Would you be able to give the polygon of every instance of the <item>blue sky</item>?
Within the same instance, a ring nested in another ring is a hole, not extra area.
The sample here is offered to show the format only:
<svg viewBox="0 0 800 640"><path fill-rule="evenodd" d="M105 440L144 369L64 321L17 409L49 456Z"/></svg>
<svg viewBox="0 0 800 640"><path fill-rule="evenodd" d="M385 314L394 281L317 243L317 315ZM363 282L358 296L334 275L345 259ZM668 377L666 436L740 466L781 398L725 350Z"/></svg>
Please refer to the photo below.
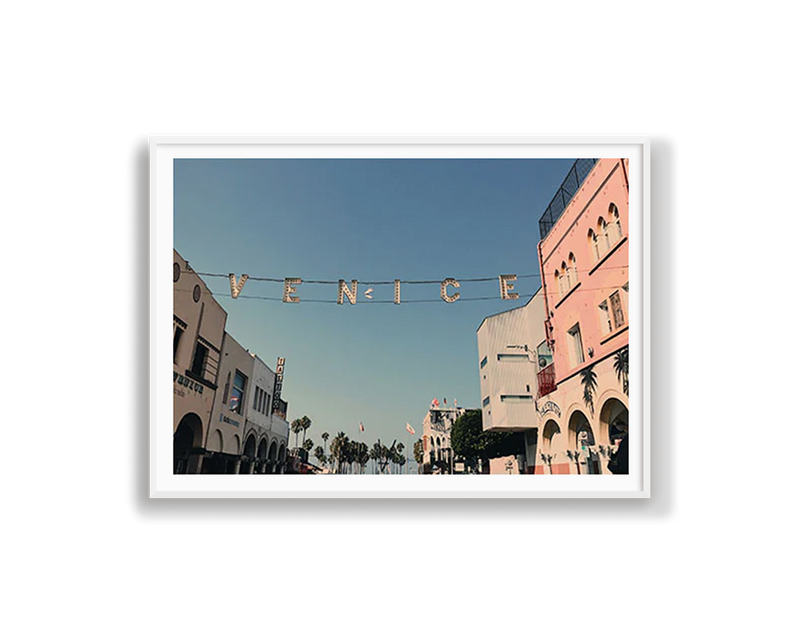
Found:
<svg viewBox="0 0 800 640"><path fill-rule="evenodd" d="M239 299L231 299L227 278L203 278L228 314L227 331L273 368L279 355L286 358L283 396L289 403L289 420L308 414L313 424L307 436L321 445L320 433L345 431L350 437L368 442L406 441L405 423L410 422L421 436L421 422L433 397L476 409L481 404L476 332L482 318L523 304L539 287L537 254L538 220L574 160L421 159L417 160L175 160L175 247L196 271L276 278L299 277L305 280L359 280L358 304L313 303L309 300L337 301L337 285L300 284L298 305L243 296L282 297L283 283L248 281ZM402 300L436 300L428 303L377 304L366 299L363 291L372 286L374 300L393 300L393 286L365 285L364 281L492 277L491 282L461 282L462 300L449 304L439 299L439 284L402 285ZM538 274L515 282L520 301L501 301L497 279L500 274ZM359 421L365 424L365 434L358 433ZM470 301L465 299L489 296L490 300Z"/></svg>

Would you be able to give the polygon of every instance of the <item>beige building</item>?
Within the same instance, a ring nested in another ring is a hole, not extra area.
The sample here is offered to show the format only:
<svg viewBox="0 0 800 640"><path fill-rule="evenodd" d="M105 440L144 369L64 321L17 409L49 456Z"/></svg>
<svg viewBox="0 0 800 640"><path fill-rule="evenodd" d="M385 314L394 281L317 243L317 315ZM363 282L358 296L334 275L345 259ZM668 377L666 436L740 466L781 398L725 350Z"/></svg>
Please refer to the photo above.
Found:
<svg viewBox="0 0 800 640"><path fill-rule="evenodd" d="M222 473L235 474L240 472L240 465L246 426L246 408L251 400L254 363L254 356L226 332L224 336L219 372L219 386L214 400L208 435L205 446L208 455L201 470L205 473Z"/></svg>
<svg viewBox="0 0 800 640"><path fill-rule="evenodd" d="M189 264L174 250L173 279L174 305L173 328L173 413L174 417L173 434L173 473L199 473L202 464L215 393L217 389L220 357L227 314L215 300L203 280L193 272Z"/></svg>

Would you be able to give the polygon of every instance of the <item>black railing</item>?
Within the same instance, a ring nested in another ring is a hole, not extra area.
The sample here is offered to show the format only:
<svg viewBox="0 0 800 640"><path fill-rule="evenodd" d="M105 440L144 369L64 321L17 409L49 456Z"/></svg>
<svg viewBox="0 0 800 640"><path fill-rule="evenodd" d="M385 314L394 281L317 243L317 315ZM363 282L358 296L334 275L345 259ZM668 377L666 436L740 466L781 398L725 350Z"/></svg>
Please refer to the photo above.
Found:
<svg viewBox="0 0 800 640"><path fill-rule="evenodd" d="M577 159L570 169L567 175L539 221L540 237L543 240L557 221L596 163L598 159Z"/></svg>

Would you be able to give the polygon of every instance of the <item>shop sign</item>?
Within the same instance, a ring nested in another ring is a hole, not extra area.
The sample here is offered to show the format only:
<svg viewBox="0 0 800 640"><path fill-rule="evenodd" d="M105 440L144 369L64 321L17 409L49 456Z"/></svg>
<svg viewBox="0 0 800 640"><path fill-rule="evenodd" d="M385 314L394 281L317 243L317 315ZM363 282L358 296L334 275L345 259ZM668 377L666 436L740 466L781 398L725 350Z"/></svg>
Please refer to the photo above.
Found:
<svg viewBox="0 0 800 640"><path fill-rule="evenodd" d="M220 413L219 421L220 419L220 421L231 425L237 428L239 428L240 424L239 422L230 418L226 416L222 413Z"/></svg>
<svg viewBox="0 0 800 640"><path fill-rule="evenodd" d="M561 415L561 411L559 406L555 403L551 401L547 401L541 405L538 410L540 417L545 415L546 413L551 412L555 413L560 419Z"/></svg>
<svg viewBox="0 0 800 640"><path fill-rule="evenodd" d="M185 398L185 391L178 387L182 387L191 391L197 394L202 395L204 389L203 385L192 380L176 372L173 372L174 392L175 394Z"/></svg>
<svg viewBox="0 0 800 640"><path fill-rule="evenodd" d="M285 358L280 357L277 359L276 376L273 397L272 408L272 412L275 413L281 409L281 398L282 384L284 373Z"/></svg>

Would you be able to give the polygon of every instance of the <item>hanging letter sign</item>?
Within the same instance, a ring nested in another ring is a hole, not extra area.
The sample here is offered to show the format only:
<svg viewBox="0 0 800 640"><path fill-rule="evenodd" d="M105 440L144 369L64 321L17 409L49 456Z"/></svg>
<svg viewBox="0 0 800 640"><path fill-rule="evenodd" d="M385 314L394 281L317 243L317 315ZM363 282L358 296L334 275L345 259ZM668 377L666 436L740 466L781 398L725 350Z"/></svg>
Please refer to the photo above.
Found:
<svg viewBox="0 0 800 640"><path fill-rule="evenodd" d="M446 302L450 303L454 302L460 298L460 293L456 293L452 296L447 294L447 287L452 286L456 288L460 288L460 283L453 278L447 278L441 282L441 298Z"/></svg>
<svg viewBox="0 0 800 640"><path fill-rule="evenodd" d="M338 282L338 297L337 302L339 305L343 304L344 295L346 295L351 305L355 305L356 301L358 280L351 280L352 292L348 288L344 280L340 279Z"/></svg>
<svg viewBox="0 0 800 640"><path fill-rule="evenodd" d="M503 299L519 299L519 294L515 292L512 293L514 285L509 283L517 279L517 275L500 275L499 278L501 297Z"/></svg>
<svg viewBox="0 0 800 640"><path fill-rule="evenodd" d="M237 284L235 274L231 273L229 275L231 294L232 299L238 298L239 295L249 277L247 274L243 274L241 278Z"/></svg>
<svg viewBox="0 0 800 640"><path fill-rule="evenodd" d="M338 279L337 303L342 306L346 297L351 306L356 304L359 280L351 279L349 286L344 279ZM499 276L500 298L504 300L519 300L519 293L515 291L514 283L519 277L515 274L505 274ZM284 284L283 296L280 300L284 303L299 303L302 299L297 295L297 287L303 283L302 277L283 278ZM455 278L450 277L443 279L440 283L440 298L447 303L452 303L458 301L462 295L457 291L449 292L448 287L460 289L460 282ZM230 282L231 298L235 299L239 297L245 285L249 278L248 274L242 274L238 281L234 272L227 275ZM396 279L390 281L372 282L376 285L393 285L393 301L395 305L401 304L401 285L404 281ZM366 299L374 301L374 288L367 288L363 293ZM405 281L406 284L435 284L435 280L420 280L418 281ZM311 280L310 284L336 284L337 281L317 281ZM259 277L253 277L257 280L266 280L280 283L279 279ZM426 302L431 300L411 300L415 302ZM224 277L224 274L205 274L217 276ZM465 298L465 300L482 299L487 298ZM376 300L376 302L390 302L386 300ZM480 278L479 280L491 280L491 278ZM311 299L310 302L325 302Z"/></svg>
<svg viewBox="0 0 800 640"><path fill-rule="evenodd" d="M284 283L284 288L283 303L299 303L301 299L297 296L290 295L297 292L297 291L294 285L298 285L302 283L302 278L285 278Z"/></svg>

